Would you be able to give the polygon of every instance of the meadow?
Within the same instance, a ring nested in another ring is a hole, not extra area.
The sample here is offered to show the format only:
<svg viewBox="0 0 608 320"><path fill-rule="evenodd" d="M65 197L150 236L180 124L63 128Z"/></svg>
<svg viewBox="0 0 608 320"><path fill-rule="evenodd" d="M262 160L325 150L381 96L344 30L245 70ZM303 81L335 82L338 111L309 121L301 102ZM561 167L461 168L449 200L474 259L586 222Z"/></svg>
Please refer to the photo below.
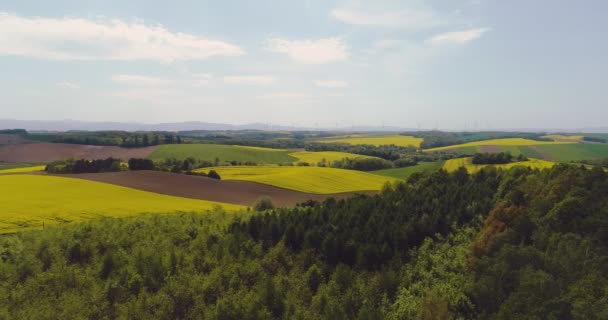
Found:
<svg viewBox="0 0 608 320"><path fill-rule="evenodd" d="M162 145L152 152L148 158L154 160L160 160L172 158L182 160L192 157L198 160L204 160L214 162L217 158L221 161L232 161L245 162L249 161L258 163L273 164L290 163L298 160L289 155L290 151L281 149L275 149L255 147L227 145L211 144L171 144L169 145Z"/></svg>
<svg viewBox="0 0 608 320"><path fill-rule="evenodd" d="M608 157L608 144L599 144L578 143L574 144L548 145L541 145L534 147L540 152L547 155L550 160L561 162L569 162L583 160L599 159Z"/></svg>
<svg viewBox="0 0 608 320"><path fill-rule="evenodd" d="M336 138L332 138L317 140L314 142L325 143L341 143L355 145L372 145L376 146L387 145L394 145L404 147L412 146L418 148L424 139L411 136L395 135L389 136L353 136Z"/></svg>
<svg viewBox="0 0 608 320"><path fill-rule="evenodd" d="M0 193L3 199L0 214L0 233L7 233L32 229L41 229L43 225L81 221L103 216L122 217L145 213L205 212L219 206L231 211L244 209L244 206L169 196L102 183L78 179L52 176L36 175L5 175L0 177Z"/></svg>
<svg viewBox="0 0 608 320"><path fill-rule="evenodd" d="M547 145L572 144L575 142L567 142L559 141L561 142L551 141L540 141L528 139L520 138L505 138L503 139L494 139L478 141L470 142L462 144L440 147L428 149L423 150L430 152L451 150L465 148L471 148L477 150L481 147L485 146L508 147L530 146Z"/></svg>
<svg viewBox="0 0 608 320"><path fill-rule="evenodd" d="M414 166L405 167L401 168L396 168L373 171L371 173L383 176L390 177L403 180L407 180L412 174L417 173L428 172L437 170L443 168L444 161L438 161L434 162L421 162Z"/></svg>
<svg viewBox="0 0 608 320"><path fill-rule="evenodd" d="M451 172L455 171L461 167L465 167L470 174L476 173L485 167L492 166L498 169L509 169L514 167L519 166L529 167L533 169L543 169L552 167L557 163L549 161L536 159L529 159L528 161L514 162L506 164L490 165L477 165L472 163L472 157L467 157L465 158L459 158L447 160L443 166L446 171Z"/></svg>
<svg viewBox="0 0 608 320"><path fill-rule="evenodd" d="M355 159L376 158L374 157L343 152L325 151L315 152L303 151L288 154L291 156L298 159L296 162L303 162L308 163L312 165L316 165L324 160L329 164L335 161L339 161L345 158Z"/></svg>
<svg viewBox="0 0 608 320"><path fill-rule="evenodd" d="M323 167L296 167L285 166L281 167L259 166L234 166L232 167L219 167L199 169L198 172L207 172L210 170L214 170L219 173L223 180L238 180L255 182L298 191L319 194L326 194L350 192L380 190L386 182L393 182L395 179L364 172Z"/></svg>

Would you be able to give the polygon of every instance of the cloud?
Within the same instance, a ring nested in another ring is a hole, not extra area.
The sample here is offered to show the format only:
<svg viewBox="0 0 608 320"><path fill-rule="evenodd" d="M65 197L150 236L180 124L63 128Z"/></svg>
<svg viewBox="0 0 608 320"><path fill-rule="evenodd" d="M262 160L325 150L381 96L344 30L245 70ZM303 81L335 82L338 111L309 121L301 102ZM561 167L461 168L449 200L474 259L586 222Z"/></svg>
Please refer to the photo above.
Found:
<svg viewBox="0 0 608 320"><path fill-rule="evenodd" d="M195 87L206 87L210 85L213 78L212 74L205 73L207 74L196 74L192 75L193 79L192 84Z"/></svg>
<svg viewBox="0 0 608 320"><path fill-rule="evenodd" d="M0 55L22 56L50 60L118 60L127 61L140 60L166 62L189 60L200 60L215 56L237 56L245 53L240 47L223 41L210 39L200 36L170 31L159 25L147 25L139 21L127 22L116 19L110 20L92 20L80 18L58 18L26 17L0 12Z"/></svg>
<svg viewBox="0 0 608 320"><path fill-rule="evenodd" d="M465 44L474 40L482 36L486 32L490 30L487 28L478 28L474 29L466 30L463 31L449 32L436 35L426 40L427 44L435 46L443 45L456 44Z"/></svg>
<svg viewBox="0 0 608 320"><path fill-rule="evenodd" d="M319 80L314 82L315 85L320 87L331 88L344 88L349 86L349 83L345 81L339 80Z"/></svg>
<svg viewBox="0 0 608 320"><path fill-rule="evenodd" d="M160 78L141 75L125 74L120 74L118 75L113 75L111 78L112 81L119 84L133 86L159 86L171 84L172 82L171 80Z"/></svg>
<svg viewBox="0 0 608 320"><path fill-rule="evenodd" d="M301 92L274 92L276 93L271 93L259 95L255 97L256 99L269 100L280 100L278 101L285 100L306 100L311 98L314 97L307 93Z"/></svg>
<svg viewBox="0 0 608 320"><path fill-rule="evenodd" d="M224 83L231 84L257 85L268 85L272 84L276 82L276 78L272 76L262 75L255 75L253 76L250 75L246 76L227 76L223 78Z"/></svg>
<svg viewBox="0 0 608 320"><path fill-rule="evenodd" d="M271 51L286 54L292 59L300 63L307 64L322 64L347 60L349 56L347 45L341 39L335 38L329 38L314 40L289 40L281 38L272 38L267 41L267 49Z"/></svg>
<svg viewBox="0 0 608 320"><path fill-rule="evenodd" d="M418 6L395 11L372 12L368 9L357 8L357 9L333 9L330 14L333 18L345 23L355 25L392 28L397 28L413 30L418 30L427 29L447 24L448 19L442 16L430 8L423 6Z"/></svg>
<svg viewBox="0 0 608 320"><path fill-rule="evenodd" d="M73 89L71 90L80 89L80 85L76 84L77 83L67 82L61 82L57 83L57 86L67 89Z"/></svg>

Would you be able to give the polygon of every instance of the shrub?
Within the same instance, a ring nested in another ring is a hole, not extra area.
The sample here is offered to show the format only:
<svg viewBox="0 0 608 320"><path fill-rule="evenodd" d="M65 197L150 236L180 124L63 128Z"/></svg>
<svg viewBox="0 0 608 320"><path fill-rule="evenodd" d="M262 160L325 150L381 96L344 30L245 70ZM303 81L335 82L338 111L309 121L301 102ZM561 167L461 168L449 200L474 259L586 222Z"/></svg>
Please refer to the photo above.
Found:
<svg viewBox="0 0 608 320"><path fill-rule="evenodd" d="M219 174L214 170L210 170L207 175L210 178L218 180L221 180L221 178Z"/></svg>
<svg viewBox="0 0 608 320"><path fill-rule="evenodd" d="M264 196L259 198L256 202L253 207L255 211L264 211L274 209L275 207L270 197Z"/></svg>

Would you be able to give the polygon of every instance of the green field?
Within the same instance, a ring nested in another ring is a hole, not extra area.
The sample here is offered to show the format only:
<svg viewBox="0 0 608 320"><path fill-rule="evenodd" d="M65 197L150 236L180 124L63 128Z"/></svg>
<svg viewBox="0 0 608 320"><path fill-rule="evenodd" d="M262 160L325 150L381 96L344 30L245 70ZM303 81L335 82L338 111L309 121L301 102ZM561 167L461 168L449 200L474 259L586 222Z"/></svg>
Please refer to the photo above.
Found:
<svg viewBox="0 0 608 320"><path fill-rule="evenodd" d="M410 176L415 173L432 171L440 169L443 167L444 161L439 161L435 162L421 162L414 166L399 168L388 169L373 171L371 173L384 176L389 177L405 180Z"/></svg>
<svg viewBox="0 0 608 320"><path fill-rule="evenodd" d="M314 152L302 151L298 152L290 153L289 155L298 159L297 162L305 162L310 164L315 165L324 160L328 163L332 163L333 161L337 161L341 160L345 158L355 159L370 158L377 158L375 157L342 152L325 151L319 152Z"/></svg>
<svg viewBox="0 0 608 320"><path fill-rule="evenodd" d="M255 182L303 192L323 194L361 191L380 190L386 182L392 182L394 179L364 172L323 167L301 167L285 166L281 167L245 166L235 166L233 167L219 167L199 169L198 172L207 172L211 170L217 171L223 180L238 180Z"/></svg>
<svg viewBox="0 0 608 320"><path fill-rule="evenodd" d="M41 229L43 224L47 225L70 222L75 222L103 216L121 217L144 213L202 212L212 209L217 206L221 206L227 210L241 210L243 206L169 196L102 183L72 178L38 175L6 175L0 177L0 195L2 195L2 210L0 210L0 233L6 233L31 229Z"/></svg>
<svg viewBox="0 0 608 320"><path fill-rule="evenodd" d="M603 158L608 158L608 144L586 144L578 143L576 144L554 145L544 145L535 147L550 156L550 160L561 162L565 162L596 159Z"/></svg>
<svg viewBox="0 0 608 320"><path fill-rule="evenodd" d="M426 149L424 150L430 152L452 150L456 149L469 148L479 150L478 146L479 147L486 146L509 147L531 146L546 145L572 144L575 142L567 142L559 141L561 142L549 141L540 141L528 139L520 138L507 138L503 139L494 139L478 141L470 142L462 144Z"/></svg>
<svg viewBox="0 0 608 320"><path fill-rule="evenodd" d="M422 138L418 138L411 136L394 135L386 136L374 136L355 135L347 137L333 138L318 140L314 142L325 143L341 143L355 145L364 145L362 144L379 146L382 145L393 145L405 147L411 146L415 147L419 147L423 140Z"/></svg>
<svg viewBox="0 0 608 320"><path fill-rule="evenodd" d="M469 173L475 173L479 171L485 167L492 166L498 169L509 169L514 167L519 166L529 167L533 169L540 169L549 168L553 167L556 163L554 162L536 159L529 159L528 161L516 162L506 164L492 165L477 165L472 163L472 159L470 156L465 158L460 158L447 160L443 166L446 171L451 172L455 171L461 167L465 167Z"/></svg>
<svg viewBox="0 0 608 320"><path fill-rule="evenodd" d="M222 162L231 161L236 161L243 162L250 161L258 163L273 164L290 163L298 160L289 155L290 151L286 150L264 148L241 146L210 144L172 144L170 145L161 145L148 157L153 160L159 160L173 158L182 160L187 158L192 157L198 160L215 161L216 158Z"/></svg>
<svg viewBox="0 0 608 320"><path fill-rule="evenodd" d="M23 173L39 171L44 171L46 166L44 165L38 165L36 166L30 166L7 168L1 168L0 166L0 174L6 174L11 173L9 174L19 173Z"/></svg>

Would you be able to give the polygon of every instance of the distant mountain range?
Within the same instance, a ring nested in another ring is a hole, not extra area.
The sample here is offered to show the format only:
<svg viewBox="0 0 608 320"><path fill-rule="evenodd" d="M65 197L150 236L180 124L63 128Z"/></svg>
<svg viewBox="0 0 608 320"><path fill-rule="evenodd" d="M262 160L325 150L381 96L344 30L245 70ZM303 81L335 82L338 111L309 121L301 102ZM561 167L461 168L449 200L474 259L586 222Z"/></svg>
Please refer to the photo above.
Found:
<svg viewBox="0 0 608 320"><path fill-rule="evenodd" d="M419 129L388 126L381 127L373 126L329 127L302 127L257 123L243 124L239 125L203 122L196 121L150 124L131 122L92 122L72 120L26 120L0 119L0 129L25 129L29 131L97 131L108 130L131 131L189 131L196 130L219 131L237 130L290 131L314 131L385 132L410 131L419 131ZM573 129L553 128L515 128L484 130L477 131L501 131L524 132L551 132L574 133L608 133L608 127L596 127L592 128L577 128ZM456 130L443 130L446 131L458 131Z"/></svg>

